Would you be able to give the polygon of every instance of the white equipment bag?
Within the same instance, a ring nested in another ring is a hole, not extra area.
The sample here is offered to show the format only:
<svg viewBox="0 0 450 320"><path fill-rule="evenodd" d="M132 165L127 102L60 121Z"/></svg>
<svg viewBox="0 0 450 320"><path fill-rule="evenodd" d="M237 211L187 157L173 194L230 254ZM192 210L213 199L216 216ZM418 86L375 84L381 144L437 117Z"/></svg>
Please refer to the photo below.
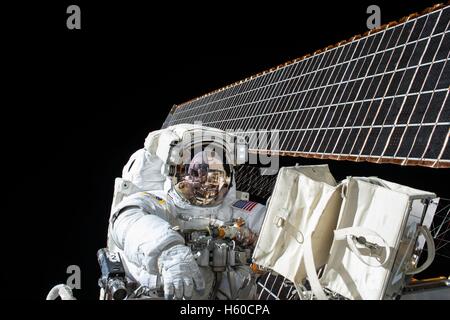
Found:
<svg viewBox="0 0 450 320"><path fill-rule="evenodd" d="M348 178L338 185L326 166L317 166L280 168L276 183L253 256L254 263L264 268L270 269L292 281L297 288L307 276L312 290L317 299L328 299L330 295L352 299L379 299L394 298L400 294L408 277L423 270L430 265L434 257L434 242L428 229L437 206L436 196L432 193L414 189L376 178ZM419 268L415 265L425 241L417 241L419 234L423 235L427 243L428 255L426 262ZM318 278L317 271L325 266L322 277ZM323 286L329 295L324 294Z"/></svg>
<svg viewBox="0 0 450 320"><path fill-rule="evenodd" d="M296 284L300 284L306 276L305 266L302 262L305 248L305 240L312 235L314 261L316 265L322 266L327 262L328 254L333 238L333 231L336 226L341 203L340 189L330 172L327 165L307 166L284 167L280 169L274 190L269 202L267 211L253 255L253 262L260 266L271 269L282 275Z"/></svg>
<svg viewBox="0 0 450 320"><path fill-rule="evenodd" d="M376 178L349 177L344 183L342 207L337 227L334 233L334 239L329 259L320 282L324 286L331 291L349 299L379 299L394 298L401 293L406 277L421 272L430 265L434 258L434 241L427 227L422 225L427 209L435 212L435 206L428 208L427 201L437 197L431 193L414 189ZM415 243L420 233L427 241L428 258L420 268L416 268L412 259L414 250L421 250L424 243Z"/></svg>

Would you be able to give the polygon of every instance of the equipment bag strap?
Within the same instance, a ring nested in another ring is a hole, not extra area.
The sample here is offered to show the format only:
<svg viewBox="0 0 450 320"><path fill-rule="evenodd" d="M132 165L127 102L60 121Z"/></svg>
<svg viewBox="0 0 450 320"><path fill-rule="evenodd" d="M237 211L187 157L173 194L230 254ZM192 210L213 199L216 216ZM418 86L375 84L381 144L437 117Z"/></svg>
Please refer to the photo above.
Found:
<svg viewBox="0 0 450 320"><path fill-rule="evenodd" d="M312 237L315 230L323 213L324 212L318 210L310 217L306 234L304 238L303 249L303 260L305 267L308 279L312 290L317 299L322 300L326 300L327 298L325 294L319 281L314 260L312 242ZM335 192L339 192L339 189L343 187L343 183L341 183L335 187Z"/></svg>

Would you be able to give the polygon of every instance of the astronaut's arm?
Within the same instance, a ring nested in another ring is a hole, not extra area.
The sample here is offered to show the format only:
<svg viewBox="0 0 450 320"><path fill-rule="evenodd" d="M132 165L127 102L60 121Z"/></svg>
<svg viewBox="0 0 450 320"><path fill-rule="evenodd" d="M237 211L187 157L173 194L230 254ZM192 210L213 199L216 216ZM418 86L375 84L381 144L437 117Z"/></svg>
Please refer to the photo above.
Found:
<svg viewBox="0 0 450 320"><path fill-rule="evenodd" d="M123 250L128 260L138 266L142 266L150 273L158 273L157 259L164 250L179 244L184 244L184 239L179 233L175 231L169 223L157 215L147 213L137 206L131 206L123 208L119 211L116 219L112 223L112 233L114 241L119 248Z"/></svg>
<svg viewBox="0 0 450 320"><path fill-rule="evenodd" d="M145 213L139 206L130 206L122 209L116 219L112 224L112 230L113 238L119 248L123 250L128 260L139 267L142 267L150 273L162 275L164 284L164 291L167 299L174 295L178 298L184 297L188 298L192 296L192 291L195 285L197 290L203 290L205 285L201 273L189 247L185 246L183 237L177 232L171 228L173 227L166 221L157 215Z"/></svg>

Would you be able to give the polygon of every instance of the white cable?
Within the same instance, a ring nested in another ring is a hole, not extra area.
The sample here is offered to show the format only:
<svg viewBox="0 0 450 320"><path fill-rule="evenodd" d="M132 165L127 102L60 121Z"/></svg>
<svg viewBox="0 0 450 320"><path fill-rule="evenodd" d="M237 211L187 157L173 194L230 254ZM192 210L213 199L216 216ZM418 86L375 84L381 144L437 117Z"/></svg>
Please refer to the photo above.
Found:
<svg viewBox="0 0 450 320"><path fill-rule="evenodd" d="M53 287L48 294L46 298L46 300L54 300L60 297L62 301L63 300L76 300L76 299L73 295L72 290L68 285L62 284L60 284Z"/></svg>

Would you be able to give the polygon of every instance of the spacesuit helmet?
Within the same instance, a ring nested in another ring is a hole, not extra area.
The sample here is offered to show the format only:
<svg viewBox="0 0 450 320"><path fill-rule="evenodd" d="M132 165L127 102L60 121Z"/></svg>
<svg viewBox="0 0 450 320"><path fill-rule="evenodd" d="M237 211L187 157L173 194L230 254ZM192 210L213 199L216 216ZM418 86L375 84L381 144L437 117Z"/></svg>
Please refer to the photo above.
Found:
<svg viewBox="0 0 450 320"><path fill-rule="evenodd" d="M184 161L175 167L175 172L173 176L173 188L178 195L186 202L192 205L197 206L206 207L220 205L223 201L231 187L233 168L228 162L226 153L222 148L215 146L213 149L208 146L203 146L200 148L193 148L184 157Z"/></svg>

